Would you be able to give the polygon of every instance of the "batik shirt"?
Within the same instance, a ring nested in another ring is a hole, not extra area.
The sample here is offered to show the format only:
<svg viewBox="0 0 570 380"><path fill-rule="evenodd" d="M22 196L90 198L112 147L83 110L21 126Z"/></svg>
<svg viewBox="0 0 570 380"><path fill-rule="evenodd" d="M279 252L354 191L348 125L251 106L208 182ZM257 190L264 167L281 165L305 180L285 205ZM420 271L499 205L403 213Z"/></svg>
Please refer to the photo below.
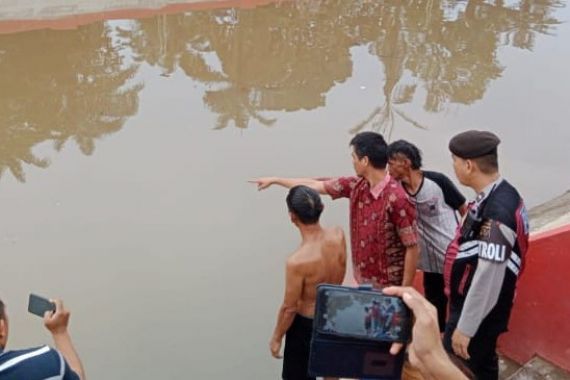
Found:
<svg viewBox="0 0 570 380"><path fill-rule="evenodd" d="M342 177L325 181L325 188L328 194L334 199L343 197L350 199L350 221L352 260L355 279L359 284L368 283L379 288L390 285L401 285L403 280L406 248L418 244L418 239L415 207L400 184L388 175L372 189L367 180L357 177Z"/></svg>

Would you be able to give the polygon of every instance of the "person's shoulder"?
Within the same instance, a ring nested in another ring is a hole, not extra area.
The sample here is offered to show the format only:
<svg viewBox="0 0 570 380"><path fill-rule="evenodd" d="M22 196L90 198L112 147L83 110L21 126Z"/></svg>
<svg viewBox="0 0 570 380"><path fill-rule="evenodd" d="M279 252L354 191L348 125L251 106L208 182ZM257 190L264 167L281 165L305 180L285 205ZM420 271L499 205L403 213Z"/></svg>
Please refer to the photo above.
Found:
<svg viewBox="0 0 570 380"><path fill-rule="evenodd" d="M325 249L330 248L345 246L346 242L345 234L343 228L339 226L333 226L325 229L325 233L323 241L323 246Z"/></svg>
<svg viewBox="0 0 570 380"><path fill-rule="evenodd" d="M389 181L386 186L384 190L390 202L404 201L412 203L409 195L406 191L401 183L392 177L390 177Z"/></svg>
<svg viewBox="0 0 570 380"><path fill-rule="evenodd" d="M422 171L424 177L437 182L440 181L451 181L449 177L443 173L437 171L429 170L431 171L425 170Z"/></svg>
<svg viewBox="0 0 570 380"><path fill-rule="evenodd" d="M305 255L306 257L305 247L301 246L288 257L286 261L286 266L288 270L293 271L297 271L301 269L304 264L305 264L306 260Z"/></svg>
<svg viewBox="0 0 570 380"><path fill-rule="evenodd" d="M332 226L325 229L325 235L327 239L340 240L345 238L345 234L343 228L339 226Z"/></svg>
<svg viewBox="0 0 570 380"><path fill-rule="evenodd" d="M446 175L440 172L432 171L423 171L424 181L428 183L432 183L442 189L444 192L450 188L456 188L451 179Z"/></svg>
<svg viewBox="0 0 570 380"><path fill-rule="evenodd" d="M483 217L487 217L504 223L512 223L516 211L519 207L522 201L522 199L515 187L505 180L504 179L489 196L488 202L483 211Z"/></svg>
<svg viewBox="0 0 570 380"><path fill-rule="evenodd" d="M40 369L46 373L59 373L61 368L61 359L58 351L46 345L35 347L5 352L2 356L2 363L11 360L17 360L19 358L23 359L17 363L19 368L22 370L26 370L26 368L32 368Z"/></svg>
<svg viewBox="0 0 570 380"><path fill-rule="evenodd" d="M11 350L3 353L5 354L3 355L16 356L32 354L35 358L35 356L40 356L48 353L48 356L55 355L57 356L57 352L49 346L45 345L23 349L15 350Z"/></svg>

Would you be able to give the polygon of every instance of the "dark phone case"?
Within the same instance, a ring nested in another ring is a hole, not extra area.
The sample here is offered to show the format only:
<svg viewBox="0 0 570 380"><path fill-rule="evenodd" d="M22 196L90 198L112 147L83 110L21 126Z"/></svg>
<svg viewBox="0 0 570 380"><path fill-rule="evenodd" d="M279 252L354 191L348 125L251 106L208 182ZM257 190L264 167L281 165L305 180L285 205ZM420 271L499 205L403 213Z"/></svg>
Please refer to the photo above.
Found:
<svg viewBox="0 0 570 380"><path fill-rule="evenodd" d="M33 314L43 318L46 311L54 311L56 307L54 303L50 302L48 299L38 296L34 294L30 294L29 298L28 311Z"/></svg>
<svg viewBox="0 0 570 380"><path fill-rule="evenodd" d="M389 350L393 341L382 341L376 338L329 331L323 328L325 316L330 312L327 308L327 293L331 292L350 295L370 297L381 300L387 297L393 299L378 292L365 288L355 288L331 285L319 285L317 291L316 309L311 344L309 363L309 375L314 376L321 376L355 378L369 378L390 380L395 379L400 379L405 356L404 349L397 355L390 355ZM400 341L407 342L411 332L411 314L409 310L401 300L397 299L405 316L402 321L402 333Z"/></svg>

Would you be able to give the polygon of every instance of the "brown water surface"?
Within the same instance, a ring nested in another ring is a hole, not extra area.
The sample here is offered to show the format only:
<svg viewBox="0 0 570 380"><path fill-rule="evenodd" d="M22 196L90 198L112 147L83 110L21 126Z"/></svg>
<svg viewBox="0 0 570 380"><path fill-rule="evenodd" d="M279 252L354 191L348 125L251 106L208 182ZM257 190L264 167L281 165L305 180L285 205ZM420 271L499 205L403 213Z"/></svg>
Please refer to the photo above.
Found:
<svg viewBox="0 0 570 380"><path fill-rule="evenodd" d="M63 297L73 310L72 333L91 379L277 379L280 363L270 357L267 344L282 295L283 261L299 240L288 220L282 189L258 193L245 180L258 175L339 175L351 173L348 141L356 131L377 130L391 140L406 138L422 148L427 168L452 174L447 142L457 131L487 127L502 137L500 156L502 174L517 186L531 207L569 189L570 47L569 11L564 2L548 0L503 1L280 1L251 8L170 8L139 19L127 19L129 13L97 14L75 20L75 29L53 30L28 20L22 33L22 22L0 25L0 127L0 291L12 318L11 347L39 344L49 341L39 321L25 312L28 292ZM347 202L327 202L324 223L347 226Z"/></svg>

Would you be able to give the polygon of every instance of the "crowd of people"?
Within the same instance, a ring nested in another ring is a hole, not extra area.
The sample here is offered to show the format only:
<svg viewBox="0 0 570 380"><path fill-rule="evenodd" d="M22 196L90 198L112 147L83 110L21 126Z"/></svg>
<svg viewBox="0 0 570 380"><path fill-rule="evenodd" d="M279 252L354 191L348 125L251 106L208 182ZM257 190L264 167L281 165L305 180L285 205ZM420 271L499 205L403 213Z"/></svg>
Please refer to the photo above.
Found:
<svg viewBox="0 0 570 380"><path fill-rule="evenodd" d="M449 178L440 172L423 170L421 152L413 143L402 140L387 144L382 135L372 132L363 132L354 136L350 142L354 175L336 178L297 178L263 177L252 181L261 190L277 185L290 189L287 201L291 221L299 228L302 238L301 246L287 259L285 297L270 344L272 356L280 357L281 342L285 336L285 345L282 378L295 380L314 379L308 375L308 361L317 283L341 284L344 276L346 251L342 228L323 228L318 221L324 207L319 194L349 199L350 235L353 275L357 284L369 284L387 294L401 296L415 314L412 342L408 348L410 361L426 378L449 379L466 378L450 360L459 360L473 378L488 380L498 379L497 339L507 328L517 280L523 268L529 233L528 219L523 200L515 188L499 174L498 153L499 138L491 132L470 130L454 136L448 144L457 181L475 191L475 198L469 203ZM418 269L422 271L425 297L411 288ZM392 350L402 349L396 343Z"/></svg>
<svg viewBox="0 0 570 380"><path fill-rule="evenodd" d="M363 132L354 136L350 142L354 175L335 178L292 178L266 177L253 180L260 191L276 184L290 189L286 199L291 221L300 231L301 245L287 258L285 295L270 342L270 351L274 357L281 358L282 343L285 336L282 378L292 380L315 379L308 374L309 353L318 284L342 284L345 277L347 250L343 228L325 227L319 223L324 206L320 194L350 199L350 245L354 280L360 285L368 284L388 295L401 297L413 312L415 319L411 342L407 347L410 364L426 378L462 380L468 376L454 364L458 359L469 375L480 380L498 380L497 339L507 328L518 278L524 268L529 232L528 219L523 200L515 188L499 174L498 153L499 138L489 131L467 131L454 136L449 143L455 176L460 183L474 190L475 198L469 203L449 178L441 173L422 169L422 153L414 144L400 139L388 145L379 133ZM84 370L68 331L69 313L60 300L54 300L55 310L44 313L44 324L53 336L55 349L46 346L14 351L5 350L9 331L8 317L5 304L0 299L0 379L85 379ZM382 304L366 305L365 329L370 335L387 328L387 321L382 314ZM423 274L424 297L413 288L418 268ZM397 354L404 346L394 342L390 353Z"/></svg>

